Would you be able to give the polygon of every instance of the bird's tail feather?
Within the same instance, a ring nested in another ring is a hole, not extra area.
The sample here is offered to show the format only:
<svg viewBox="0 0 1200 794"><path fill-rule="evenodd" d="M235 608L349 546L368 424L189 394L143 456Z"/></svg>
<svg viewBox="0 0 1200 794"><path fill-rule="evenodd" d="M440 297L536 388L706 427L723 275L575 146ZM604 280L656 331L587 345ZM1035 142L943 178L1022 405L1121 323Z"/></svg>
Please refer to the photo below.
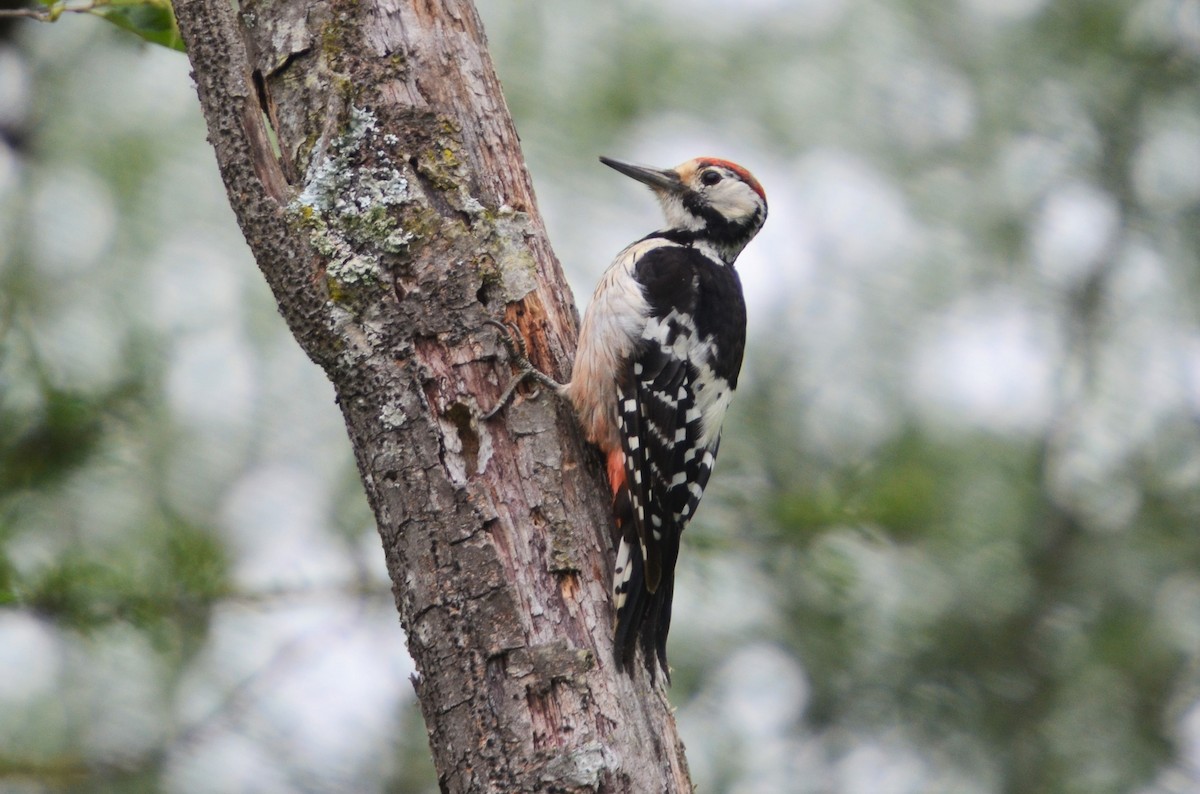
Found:
<svg viewBox="0 0 1200 794"><path fill-rule="evenodd" d="M669 685L670 669L667 661L666 644L670 626L675 564L678 551L678 542L669 545L664 555L662 577L655 593L648 592L645 581L645 565L635 526L627 489L619 489L614 496L614 514L619 535L617 561L614 576L614 600L617 610L614 646L617 669L631 670L638 644L642 647L643 659L653 679L656 675L656 667L660 667Z"/></svg>

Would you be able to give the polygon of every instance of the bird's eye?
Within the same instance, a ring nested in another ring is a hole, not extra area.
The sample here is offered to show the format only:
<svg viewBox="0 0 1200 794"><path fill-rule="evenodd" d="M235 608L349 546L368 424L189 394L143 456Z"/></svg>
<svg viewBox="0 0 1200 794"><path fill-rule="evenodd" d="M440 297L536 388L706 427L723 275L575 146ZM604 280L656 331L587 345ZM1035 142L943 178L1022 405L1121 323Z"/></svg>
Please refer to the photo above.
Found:
<svg viewBox="0 0 1200 794"><path fill-rule="evenodd" d="M721 181L722 176L717 170L709 170L702 173L701 178L702 183L707 186L711 186L716 184Z"/></svg>

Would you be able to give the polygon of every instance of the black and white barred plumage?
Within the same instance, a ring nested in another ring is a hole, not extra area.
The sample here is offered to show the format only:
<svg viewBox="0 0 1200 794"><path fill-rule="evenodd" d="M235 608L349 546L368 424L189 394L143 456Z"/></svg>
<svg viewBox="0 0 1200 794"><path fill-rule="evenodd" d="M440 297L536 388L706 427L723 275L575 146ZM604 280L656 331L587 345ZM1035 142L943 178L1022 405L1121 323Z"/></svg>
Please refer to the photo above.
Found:
<svg viewBox="0 0 1200 794"><path fill-rule="evenodd" d="M722 419L737 383L744 347L745 307L736 273L728 266L717 264L695 249L667 244L645 254L633 272L646 293L651 313L619 391L617 412L633 525L621 538L614 590L619 619L616 641L627 657L632 648L632 633L645 623L644 642L654 641L654 650L666 670L665 642L669 625L674 570L682 530L694 514L708 482L719 445ZM636 564L642 562L639 588Z"/></svg>
<svg viewBox="0 0 1200 794"><path fill-rule="evenodd" d="M619 539L613 586L617 618L615 642L617 665L629 665L639 644L652 673L657 662L667 674L666 647L680 537L700 502L717 454L723 418L736 386L744 352L746 309L733 261L766 220L766 201L761 187L745 169L723 160L700 158L668 170L644 168L601 158L606 164L651 186L662 203L669 226L625 248L602 277L584 318L572 381L562 388L574 405L591 440L606 453Z"/></svg>

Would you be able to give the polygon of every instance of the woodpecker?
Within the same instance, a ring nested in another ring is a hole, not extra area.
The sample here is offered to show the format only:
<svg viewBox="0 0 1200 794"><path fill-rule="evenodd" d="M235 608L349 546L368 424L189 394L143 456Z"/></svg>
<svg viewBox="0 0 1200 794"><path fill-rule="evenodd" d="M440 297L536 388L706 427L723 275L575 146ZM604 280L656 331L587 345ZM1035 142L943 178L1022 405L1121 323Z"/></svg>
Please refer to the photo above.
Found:
<svg viewBox="0 0 1200 794"><path fill-rule="evenodd" d="M600 157L602 163L650 187L661 205L667 225L622 249L601 278L583 318L571 381L558 384L530 365L519 342L505 332L504 339L521 371L488 417L497 413L524 377L534 378L571 402L587 437L605 456L618 540L613 586L616 613L615 658L618 668L629 669L639 644L652 677L657 662L669 683L666 647L680 537L699 504L718 451L723 419L737 384L745 346L746 308L734 261L767 219L767 203L761 184L744 168L726 160L698 157L671 169L652 168Z"/></svg>

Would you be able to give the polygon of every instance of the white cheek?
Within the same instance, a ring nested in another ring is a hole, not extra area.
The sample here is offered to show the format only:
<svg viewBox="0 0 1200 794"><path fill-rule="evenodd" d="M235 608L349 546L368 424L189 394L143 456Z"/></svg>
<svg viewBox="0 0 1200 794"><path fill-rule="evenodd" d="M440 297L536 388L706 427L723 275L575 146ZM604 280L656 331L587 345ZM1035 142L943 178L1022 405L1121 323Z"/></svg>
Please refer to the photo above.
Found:
<svg viewBox="0 0 1200 794"><path fill-rule="evenodd" d="M758 209L759 203L748 187L740 183L727 181L713 194L712 199L713 206L725 217L734 222L745 220L752 216Z"/></svg>

